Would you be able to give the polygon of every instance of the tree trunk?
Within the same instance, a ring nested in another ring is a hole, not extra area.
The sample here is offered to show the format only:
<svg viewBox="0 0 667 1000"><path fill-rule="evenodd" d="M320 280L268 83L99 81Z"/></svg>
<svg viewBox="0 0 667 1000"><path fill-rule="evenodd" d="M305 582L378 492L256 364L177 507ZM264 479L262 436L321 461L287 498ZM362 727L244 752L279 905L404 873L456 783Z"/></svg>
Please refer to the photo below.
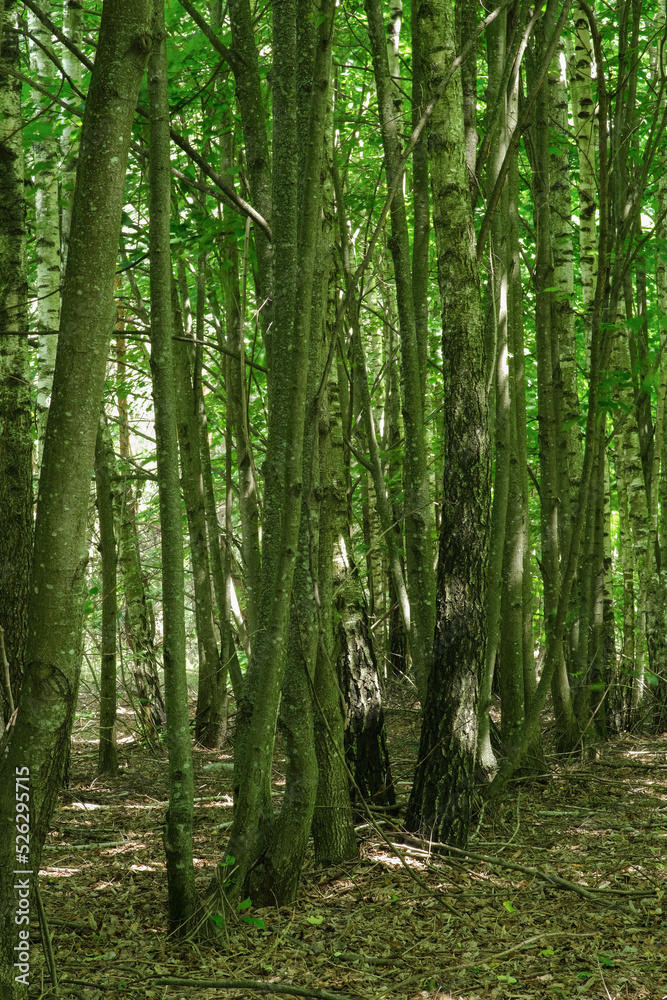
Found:
<svg viewBox="0 0 667 1000"><path fill-rule="evenodd" d="M158 730L166 722L166 714L157 671L157 651L155 647L152 611L142 575L141 555L137 530L135 496L131 480L127 478L131 455L127 401L123 384L125 376L125 342L120 336L117 341L117 374L119 385L117 396L119 423L119 446L121 482L118 496L119 548L119 563L122 574L122 588L125 604L125 636L134 658L134 676L138 697L138 714L142 731L149 740L156 740Z"/></svg>
<svg viewBox="0 0 667 1000"><path fill-rule="evenodd" d="M535 122L533 128L533 180L537 239L535 273L536 358L537 362L541 530L541 554L544 595L544 627L547 645L551 642L548 634L554 629L560 590L560 545L562 534L559 530L559 496L562 492L561 483L570 494L567 478L559 469L557 449L557 434L563 418L560 386L554 384L554 373L559 371L559 346L552 327L554 274L551 244L549 133L549 95L546 87L541 87L537 96ZM578 740L579 732L574 715L564 658L562 654L555 668L552 685L558 744L561 750L570 750ZM547 30L553 30L555 10L554 5L545 17L550 25L540 22L535 29L537 55L535 69L547 50ZM562 540L567 544L569 533Z"/></svg>
<svg viewBox="0 0 667 1000"><path fill-rule="evenodd" d="M336 614L334 649L338 680L346 708L345 735L344 744L347 763L355 783L349 790L354 804L359 794L371 804L394 805L395 797L386 744L382 695L373 643L359 575L350 557L351 544L344 491L343 442L338 379L333 372L329 382L329 412L331 441L332 501L337 507L331 516L334 529L331 545L333 573L333 593L332 604Z"/></svg>
<svg viewBox="0 0 667 1000"><path fill-rule="evenodd" d="M60 169L60 220L61 256L63 271L66 265L71 219L73 193L76 176L79 142L76 120L69 114L64 116L62 133L60 143L61 164ZM64 0L63 30L65 34L76 46L80 47L83 34L83 7L79 0ZM81 88L83 76L83 64L67 47L63 46L61 52L62 65L73 84ZM68 99L70 103L79 102L78 97L74 94Z"/></svg>
<svg viewBox="0 0 667 1000"><path fill-rule="evenodd" d="M259 531L260 515L260 491L249 425L245 362L245 305L248 262L246 241L243 264L243 280L240 288L238 252L231 216L232 212L226 206L223 210L223 218L230 223L230 232L225 239L226 266L221 275L224 294L227 349L238 355L238 359L230 357L227 363L228 377L226 381L228 413L234 430L239 482L239 510L241 521L242 549L245 585L247 626L251 649L254 635L258 626L258 611L261 588L261 552ZM231 121L227 133L223 138L223 165L233 183L232 140Z"/></svg>
<svg viewBox="0 0 667 1000"><path fill-rule="evenodd" d="M95 473L102 572L102 623L100 693L100 710L98 774L116 774L118 769L116 745L116 688L117 684L116 665L117 633L117 555L114 525L114 490L112 479L115 472L115 459L104 412L101 412L95 448Z"/></svg>
<svg viewBox="0 0 667 1000"><path fill-rule="evenodd" d="M410 605L411 650L416 681L421 697L425 696L435 621L435 578L433 568L432 517L425 449L422 378L416 326L406 209L400 185L391 203L391 238L389 243L393 261L399 317L401 352L402 403L405 440L404 460L405 536L407 583ZM394 85L390 75L384 33L384 24L379 0L365 0L365 4L377 91L387 182L389 186L397 172L400 155L400 140L393 99Z"/></svg>
<svg viewBox="0 0 667 1000"><path fill-rule="evenodd" d="M86 525L96 437L102 401L110 331L114 315L113 284L121 222L127 156L136 101L150 43L150 4L141 0L129 5L119 0L110 0L104 5L93 73L86 103L61 318L59 346L44 448L37 515L25 674L16 723L8 752L0 767L0 923L0 994L8 1000L26 993L15 979L14 957L19 928L13 921L16 907L15 775L28 776L30 792L30 856L26 860L26 879L32 886L57 796L75 708L81 652L86 554ZM86 331L86 350L81 351L81 329Z"/></svg>
<svg viewBox="0 0 667 1000"><path fill-rule="evenodd" d="M195 891L192 843L194 786L189 723L185 647L183 538L178 462L176 385L172 353L172 274L170 252L170 154L166 38L163 3L158 0L154 5L153 44L148 69L150 130L149 180L151 329L151 352L161 536L163 608L163 653L169 761L169 801L163 837L167 869L169 923L172 930L186 928L194 910Z"/></svg>
<svg viewBox="0 0 667 1000"><path fill-rule="evenodd" d="M26 648L33 524L32 452L33 446L28 343L26 336L9 336L10 331L27 330L26 229L20 95L22 84L6 71L19 69L19 53L15 5L8 2L0 57L0 625L4 630L4 639L9 666L13 701L17 704L22 681ZM9 722L8 704L3 709L3 723Z"/></svg>
<svg viewBox="0 0 667 1000"><path fill-rule="evenodd" d="M221 662L216 639L213 614L213 604L201 460L198 408L194 395L188 345L181 340L174 341L173 354L181 478L188 527L195 596L195 615L199 654L199 673L195 736L204 746L214 749L220 746L226 718L225 706L226 674ZM172 287L174 327L177 337L185 337L174 283Z"/></svg>
<svg viewBox="0 0 667 1000"><path fill-rule="evenodd" d="M442 303L443 355L445 371L445 474L438 563L437 625L423 721L417 770L406 818L408 829L422 829L435 839L461 846L466 843L471 819L477 737L478 689L485 652L486 610L486 574L488 555L490 477L490 452L488 436L487 361L485 357L479 281L474 242L474 230L465 155L465 141L460 76L455 74L433 112L428 133L439 285ZM455 55L453 11L448 0L439 0L419 5L420 34L428 91L433 93Z"/></svg>
<svg viewBox="0 0 667 1000"><path fill-rule="evenodd" d="M487 287L487 321L492 327L491 343L495 343L495 361L492 380L495 391L495 466L487 579L487 637L485 659L480 689L478 750L478 763L481 773L490 780L496 770L496 760L491 746L489 709L491 701L493 677L499 651L501 598L506 586L503 574L503 562L510 479L510 434L511 414L508 345L508 312L509 304L508 187L506 183L492 223L491 254L491 272ZM499 99L501 109L496 119L487 172L487 190L493 190L508 147L508 111L506 96L500 92L507 53L507 15L504 11L487 29L487 50L489 81L486 104L491 110Z"/></svg>
<svg viewBox="0 0 667 1000"><path fill-rule="evenodd" d="M54 134L49 134L33 145L34 165L41 167L36 180L35 219L37 262L37 278L35 288L37 296L37 331L58 331L60 316L61 253L58 167L59 153L57 140ZM39 338L38 394L37 399L37 424L40 460L51 394L58 337L48 334ZM30 58L32 74L37 83L46 88L53 82L55 67L48 54L52 51L51 34L32 11L26 10L28 25L36 41L30 43ZM39 94L38 102L46 113L50 105L49 98ZM43 10L47 5L42 2L40 6Z"/></svg>
<svg viewBox="0 0 667 1000"><path fill-rule="evenodd" d="M252 877L254 898L287 903L295 884L291 868L301 860L295 857L280 871L271 870L265 860L261 871L255 866L270 842L281 854L288 845L288 824L275 837L270 794L271 765L280 692L285 669L285 658L292 583L297 549L303 480L303 449L312 292L317 242L320 230L320 175L327 93L334 7L327 3L321 11L307 140L302 143L306 160L299 189L297 115L297 34L296 9L280 0L273 8L273 261L274 277L273 324L270 340L281 349L268 351L268 441L264 475L265 484L262 547L262 588L259 624L237 717L234 782L236 797L235 817L227 853L235 858L237 870L232 896L248 887Z"/></svg>

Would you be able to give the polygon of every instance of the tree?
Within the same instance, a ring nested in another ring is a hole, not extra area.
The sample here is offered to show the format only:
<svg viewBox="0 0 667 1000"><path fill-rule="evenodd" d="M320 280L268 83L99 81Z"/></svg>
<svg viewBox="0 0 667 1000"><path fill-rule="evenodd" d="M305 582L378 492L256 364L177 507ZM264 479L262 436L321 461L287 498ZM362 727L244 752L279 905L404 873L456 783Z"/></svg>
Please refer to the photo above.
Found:
<svg viewBox="0 0 667 1000"><path fill-rule="evenodd" d="M490 460L488 429L487 362L484 351L480 289L465 152L465 135L460 77L456 73L436 108L429 124L429 156L433 202L433 221L438 257L438 275L442 307L443 354L445 373L445 476L438 559L437 622L416 773L406 818L409 829L422 829L435 840L465 847L472 810L478 726L477 721L478 693L485 649L486 629L485 603L489 524ZM447 0L419 6L421 50L425 74L432 94L453 62L455 50L453 10Z"/></svg>
<svg viewBox="0 0 667 1000"><path fill-rule="evenodd" d="M2 777L0 871L2 950L0 957L0 986L5 997L19 996L26 991L14 979L13 958L18 928L14 922L15 808L15 776L30 773L30 870L36 873L58 790L75 706L81 654L82 588L87 553L84 548L90 483L113 313L113 276L120 233L126 163L134 108L150 44L150 10L147 1L129 6L119 0L111 0L104 8L94 70L85 113L60 327L60 343L44 448L35 536L25 675L19 700L16 724L8 751L0 767ZM87 330L84 351L80 330Z"/></svg>

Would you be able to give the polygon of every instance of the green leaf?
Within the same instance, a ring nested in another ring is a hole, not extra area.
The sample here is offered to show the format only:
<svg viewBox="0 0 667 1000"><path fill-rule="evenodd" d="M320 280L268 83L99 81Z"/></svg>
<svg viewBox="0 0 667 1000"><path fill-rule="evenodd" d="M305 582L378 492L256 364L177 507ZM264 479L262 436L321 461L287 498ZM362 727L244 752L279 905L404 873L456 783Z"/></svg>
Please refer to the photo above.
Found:
<svg viewBox="0 0 667 1000"><path fill-rule="evenodd" d="M516 912L514 907L510 901L503 901L503 905L508 912L512 913Z"/></svg>
<svg viewBox="0 0 667 1000"><path fill-rule="evenodd" d="M212 922L215 926L220 927L225 923L225 919L221 915L217 914L211 914L210 918Z"/></svg>
<svg viewBox="0 0 667 1000"><path fill-rule="evenodd" d="M266 928L265 924L262 918L256 917L248 916L243 918L244 921L255 926L260 930L265 930Z"/></svg>
<svg viewBox="0 0 667 1000"><path fill-rule="evenodd" d="M252 902L249 897L237 904L236 911L242 911L248 909L252 906Z"/></svg>
<svg viewBox="0 0 667 1000"><path fill-rule="evenodd" d="M324 916L317 914L319 915L309 916L306 920L312 925L317 926L321 925L324 921Z"/></svg>

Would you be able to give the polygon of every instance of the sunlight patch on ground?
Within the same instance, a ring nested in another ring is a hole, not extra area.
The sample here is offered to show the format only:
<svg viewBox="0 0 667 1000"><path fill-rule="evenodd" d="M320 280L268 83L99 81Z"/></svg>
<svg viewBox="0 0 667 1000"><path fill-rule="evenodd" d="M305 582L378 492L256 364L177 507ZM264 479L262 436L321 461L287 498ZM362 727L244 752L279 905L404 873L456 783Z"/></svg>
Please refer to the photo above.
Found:
<svg viewBox="0 0 667 1000"><path fill-rule="evenodd" d="M373 852L373 860L392 867L403 868L403 862L394 855L384 854L386 853ZM426 866L424 863L417 860L412 857L406 856L404 860L406 864L413 868L420 870L425 870Z"/></svg>

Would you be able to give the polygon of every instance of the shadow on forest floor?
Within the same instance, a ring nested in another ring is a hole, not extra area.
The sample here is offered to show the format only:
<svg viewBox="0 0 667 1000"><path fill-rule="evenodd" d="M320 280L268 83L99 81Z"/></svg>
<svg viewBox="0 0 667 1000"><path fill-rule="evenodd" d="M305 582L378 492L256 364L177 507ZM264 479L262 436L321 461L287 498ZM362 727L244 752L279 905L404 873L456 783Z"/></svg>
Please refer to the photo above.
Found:
<svg viewBox="0 0 667 1000"><path fill-rule="evenodd" d="M469 850L492 860L429 857L424 847L406 847L408 864L424 885L420 887L370 826L359 827L360 859L333 869L316 870L308 858L296 903L287 909L247 909L217 946L196 946L166 938L166 879L161 833L167 798L167 764L133 741L119 743L122 772L112 781L96 778L95 720L79 718L73 744L70 787L63 791L47 843L40 882L63 994L89 1000L141 997L192 1000L248 1000L261 994L248 990L159 984L166 976L200 980L252 980L293 985L363 1000L562 998L661 1000L667 996L667 933L661 899L667 883L667 733L654 740L625 735L554 768L548 780L518 785L493 813L486 812ZM203 891L223 854L231 813L231 754L195 750L195 850L198 887ZM418 742L418 713L390 707L387 712L394 772L403 806L407 798ZM38 941L32 947L33 997L53 997ZM391 840L394 819L383 827ZM552 875L568 881L572 887L551 881ZM283 778L275 768L276 794ZM241 919L250 916L266 929Z"/></svg>

